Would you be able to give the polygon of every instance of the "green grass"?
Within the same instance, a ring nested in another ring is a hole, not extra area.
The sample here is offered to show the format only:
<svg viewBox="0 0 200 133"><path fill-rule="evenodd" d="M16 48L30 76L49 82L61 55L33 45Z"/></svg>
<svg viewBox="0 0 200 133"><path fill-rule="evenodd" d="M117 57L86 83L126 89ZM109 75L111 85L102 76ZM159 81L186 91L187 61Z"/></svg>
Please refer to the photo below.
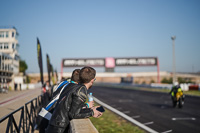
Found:
<svg viewBox="0 0 200 133"><path fill-rule="evenodd" d="M192 91L185 91L184 94L189 95L200 96L200 91L194 90L190 90Z"/></svg>
<svg viewBox="0 0 200 133"><path fill-rule="evenodd" d="M95 118L91 117L90 119L93 124L95 127L99 132L100 133L144 133L146 132L134 125L122 118L110 111L106 109L105 110L105 111L101 117L99 118Z"/></svg>

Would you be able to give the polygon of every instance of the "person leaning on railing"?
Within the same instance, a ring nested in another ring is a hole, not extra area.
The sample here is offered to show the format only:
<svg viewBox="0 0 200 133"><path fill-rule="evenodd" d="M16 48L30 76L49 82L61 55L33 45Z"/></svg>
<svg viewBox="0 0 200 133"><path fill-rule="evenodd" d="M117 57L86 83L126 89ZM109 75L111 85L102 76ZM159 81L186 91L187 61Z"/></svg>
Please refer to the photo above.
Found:
<svg viewBox="0 0 200 133"><path fill-rule="evenodd" d="M52 99L45 108L42 108L37 117L37 127L35 128L39 129L39 131L40 133L44 133L46 128L47 128L49 121L56 105L57 101L59 98L61 93L67 88L66 86L70 83L78 84L80 82L79 77L80 69L75 69L72 73L71 79L69 80L66 79L62 81L58 84L54 90L53 94L53 98ZM87 103L82 107L85 108L92 108L94 106L94 102L92 101Z"/></svg>
<svg viewBox="0 0 200 133"><path fill-rule="evenodd" d="M80 80L80 84L76 84L70 83L62 93L58 101L54 111L51 118L49 122L49 124L46 130L46 133L59 133L68 132L70 128L70 120L75 119L83 118L87 118L92 116L96 118L100 117L102 114L102 113L96 110L97 106L92 108L83 108L83 107L85 104L87 97L87 90L92 87L93 83L95 80L96 70L91 67L85 67L80 70L80 76L79 74Z"/></svg>

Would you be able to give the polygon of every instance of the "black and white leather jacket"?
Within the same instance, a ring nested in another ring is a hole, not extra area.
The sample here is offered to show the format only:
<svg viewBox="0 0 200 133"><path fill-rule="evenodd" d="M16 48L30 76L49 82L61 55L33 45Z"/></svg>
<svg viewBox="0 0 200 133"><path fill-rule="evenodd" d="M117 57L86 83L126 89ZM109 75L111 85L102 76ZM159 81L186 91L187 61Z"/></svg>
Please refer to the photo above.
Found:
<svg viewBox="0 0 200 133"><path fill-rule="evenodd" d="M57 131L61 133L64 132L65 128L69 125L70 121L70 120L74 119L87 118L91 116L93 116L94 113L92 109L88 108L84 108L87 97L87 88L83 85L70 83L65 90L60 96L59 100L57 102L55 109L49 122L49 124L47 128L46 133L49 133L54 132L57 129L55 128L60 128ZM54 131L52 130L52 126L54 130L55 129Z"/></svg>

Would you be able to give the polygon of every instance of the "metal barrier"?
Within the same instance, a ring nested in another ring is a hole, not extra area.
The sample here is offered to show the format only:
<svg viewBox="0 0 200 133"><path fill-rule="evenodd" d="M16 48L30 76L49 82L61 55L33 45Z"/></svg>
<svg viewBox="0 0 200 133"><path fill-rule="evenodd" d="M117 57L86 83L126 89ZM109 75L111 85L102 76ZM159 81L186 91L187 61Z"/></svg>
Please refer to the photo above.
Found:
<svg viewBox="0 0 200 133"><path fill-rule="evenodd" d="M24 133L34 132L34 127L36 123L36 119L38 112L44 104L43 103L43 96L41 95L36 98L35 98L28 102L23 106L19 108L11 113L0 119L0 123L5 122L7 119L8 121L6 128L6 133L12 132L11 133L15 132L19 133L23 132ZM20 118L18 122L18 124L14 116L15 113L20 113Z"/></svg>
<svg viewBox="0 0 200 133"><path fill-rule="evenodd" d="M0 123L1 123L6 120L8 119L8 121L6 129L6 133L12 132L10 133L17 131L15 132L20 133L21 129L22 129L24 133L25 133L24 118L24 106L23 106L19 108L6 116L1 119L0 118ZM21 111L21 113L19 122L18 127L16 121L14 117L14 114L18 112L18 111ZM13 130L13 126L14 124L14 128Z"/></svg>
<svg viewBox="0 0 200 133"><path fill-rule="evenodd" d="M37 98L34 98L34 99L30 101L25 104L25 108L26 114L25 112L26 124L26 131L29 132L31 127L31 131L33 132L34 130L34 126L36 122L36 119L35 119L37 116L37 106L38 108L37 104L38 106L37 102Z"/></svg>
<svg viewBox="0 0 200 133"><path fill-rule="evenodd" d="M36 120L38 113L41 109L42 107L46 105L49 99L49 97L41 95L36 98L35 98L28 102L23 106L19 108L11 113L0 119L0 123L8 121L6 128L6 133L27 133L31 132L32 133L35 131L36 127ZM78 119L76 120L72 120L70 123L71 129L71 133L73 133L77 132L84 133L85 131L94 133L98 133L98 132L89 119ZM20 113L20 118L18 122L17 119L13 116L17 113ZM82 125L85 125L85 128L83 128L84 126Z"/></svg>

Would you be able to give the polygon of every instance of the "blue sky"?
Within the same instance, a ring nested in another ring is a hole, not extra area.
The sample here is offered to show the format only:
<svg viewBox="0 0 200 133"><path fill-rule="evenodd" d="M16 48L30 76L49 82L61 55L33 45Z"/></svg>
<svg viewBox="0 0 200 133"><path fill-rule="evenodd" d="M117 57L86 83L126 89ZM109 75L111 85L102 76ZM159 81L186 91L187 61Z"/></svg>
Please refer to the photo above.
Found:
<svg viewBox="0 0 200 133"><path fill-rule="evenodd" d="M36 39L37 36L40 41L42 49L44 71L46 71L46 54L49 54L52 65L60 71L61 62L62 58L86 58L97 57L101 58L108 57L138 57L155 56L159 58L161 71L172 71L172 43L171 36L176 35L175 45L176 57L176 70L179 72L195 72L200 71L200 0L113 0L63 0L55 1L51 0L45 1L34 0L30 1L24 0L20 0L14 1L8 0L6 1L2 1L0 7L0 26L15 26L19 33L20 57L27 62L28 66L27 72L39 72L38 62L37 62ZM130 71L156 71L156 67L145 67L141 68L135 67L129 67ZM121 70L118 67L117 71L128 71L127 69Z"/></svg>

